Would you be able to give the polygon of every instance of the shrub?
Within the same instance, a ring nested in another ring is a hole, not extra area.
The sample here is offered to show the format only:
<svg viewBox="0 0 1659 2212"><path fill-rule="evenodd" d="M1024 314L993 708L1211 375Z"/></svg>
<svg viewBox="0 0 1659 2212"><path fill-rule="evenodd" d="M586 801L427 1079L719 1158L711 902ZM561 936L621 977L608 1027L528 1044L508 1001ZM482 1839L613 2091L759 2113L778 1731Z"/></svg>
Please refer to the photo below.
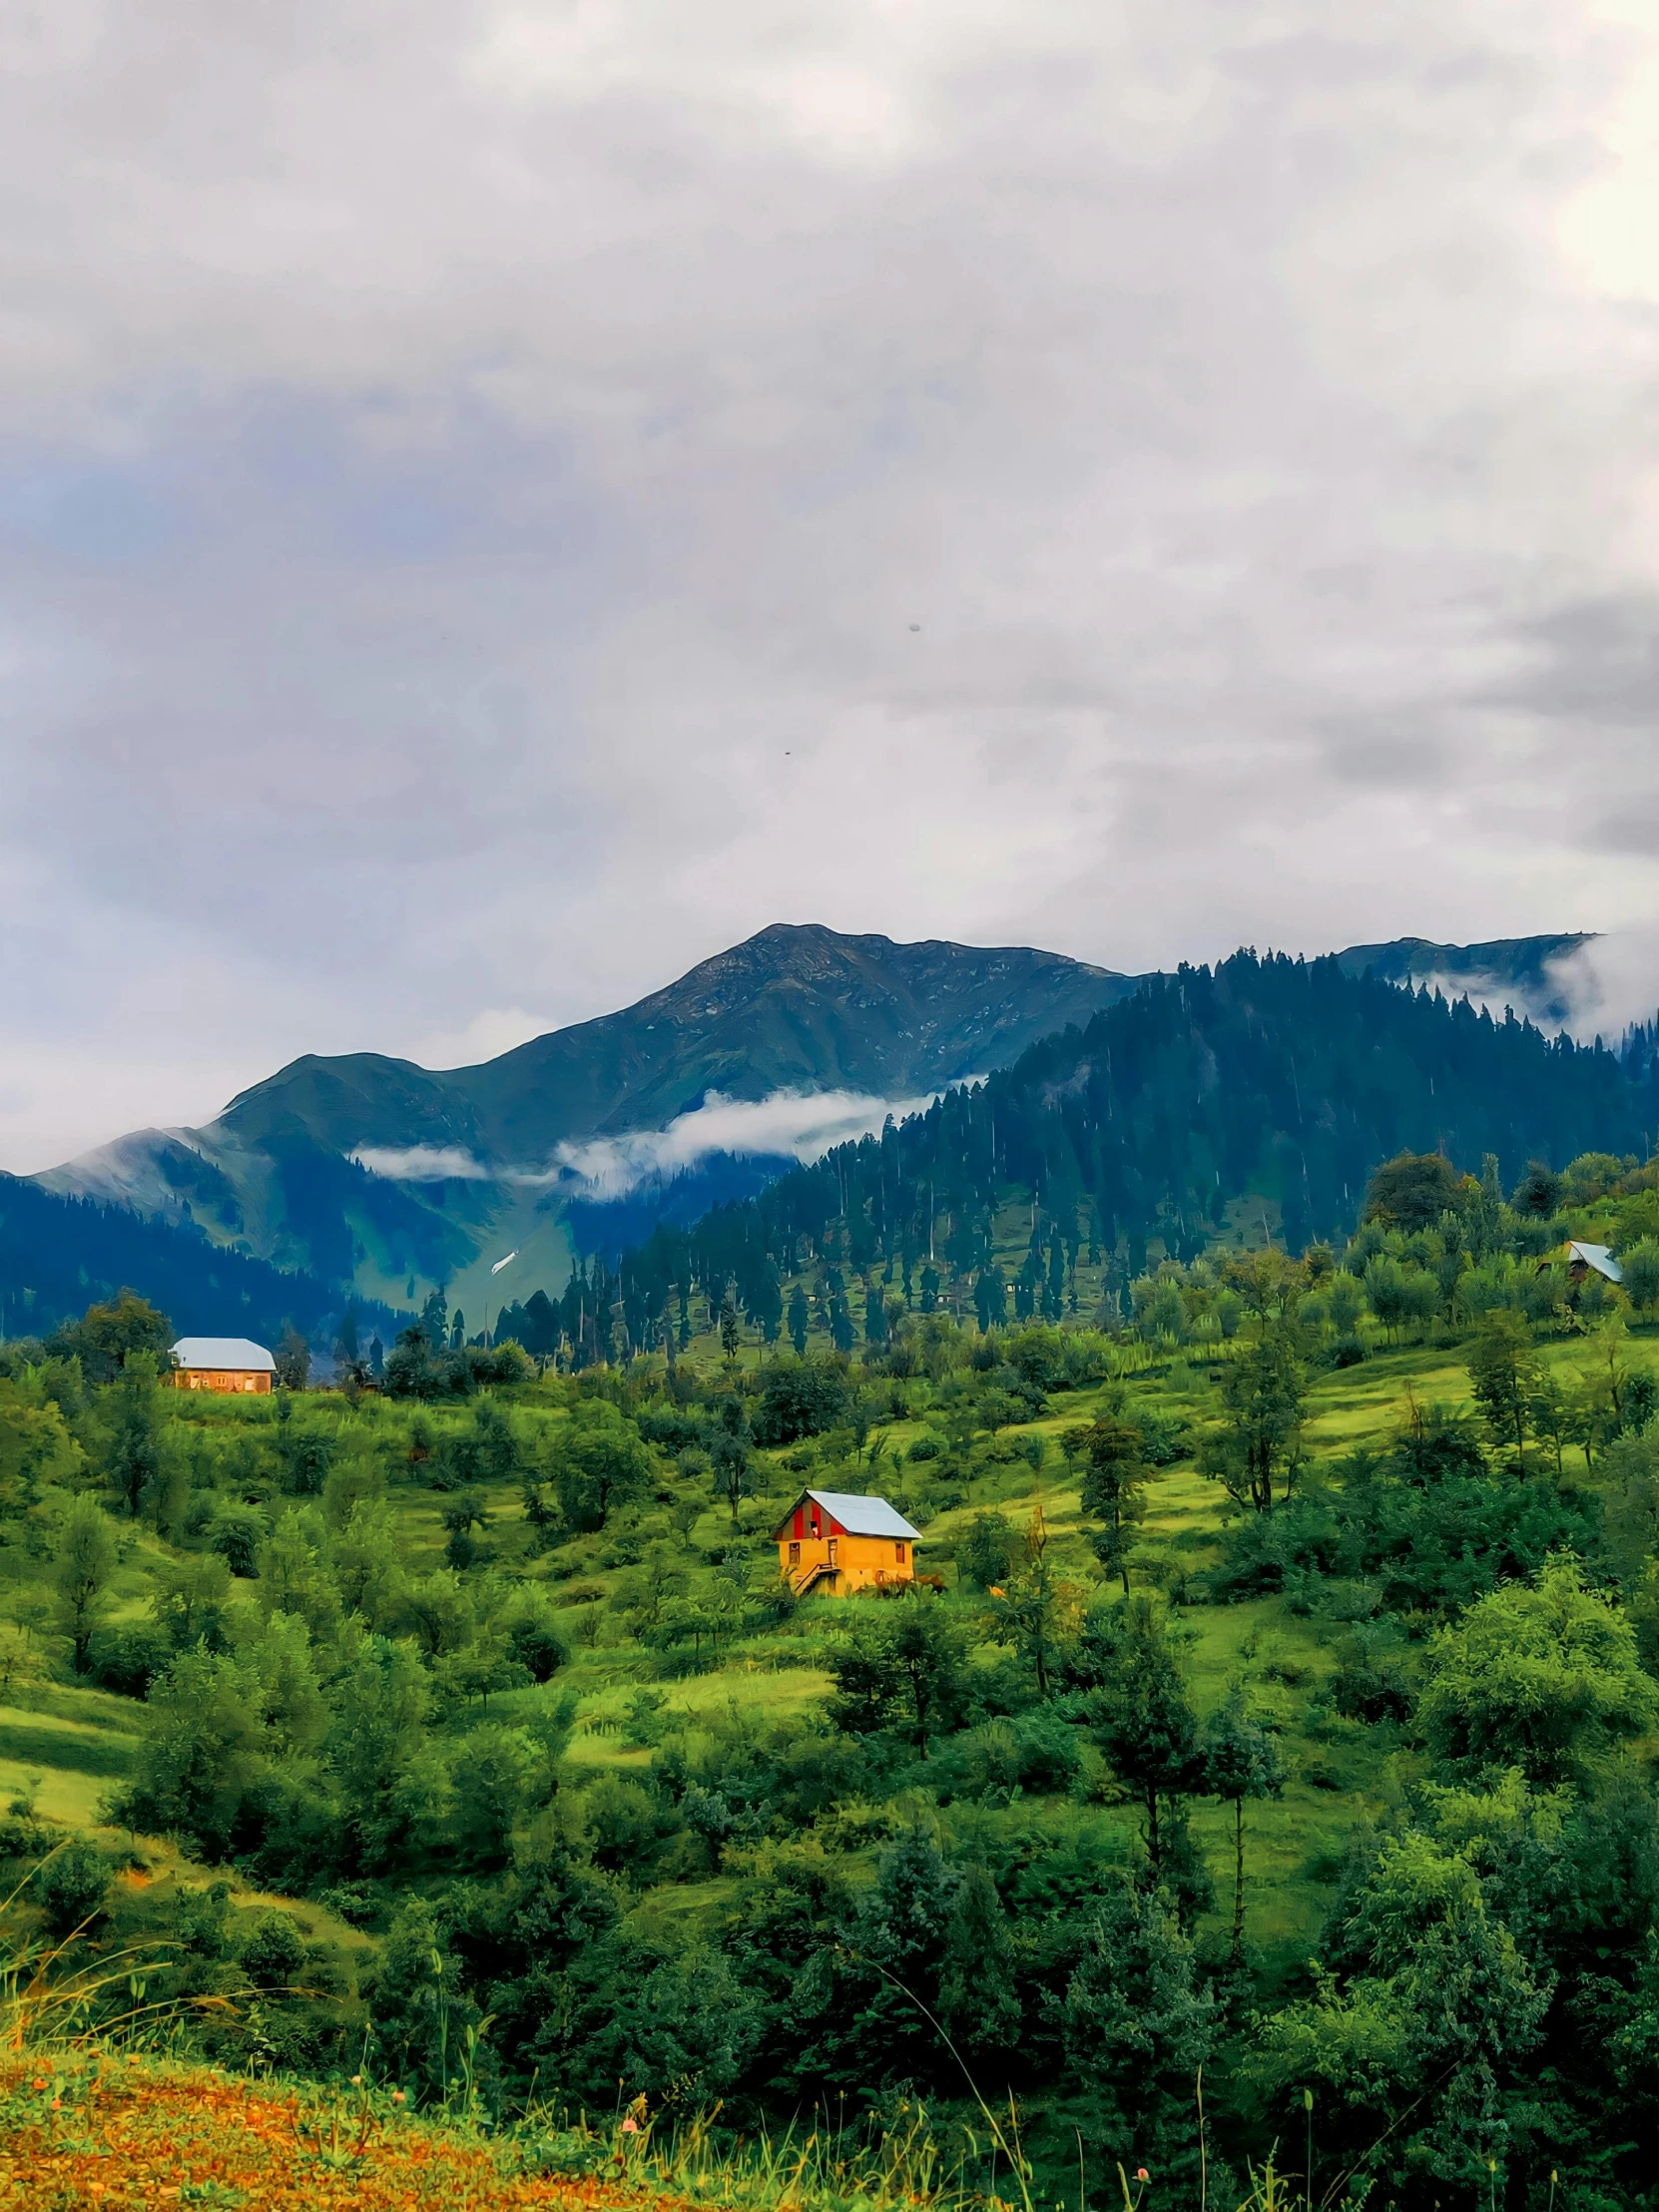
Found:
<svg viewBox="0 0 1659 2212"><path fill-rule="evenodd" d="M291 1920L282 1914L270 1912L263 1914L238 1943L239 1960L249 1980L262 1990L291 1989L299 1981L306 1963L305 1945Z"/></svg>
<svg viewBox="0 0 1659 2212"><path fill-rule="evenodd" d="M256 1552L266 1530L262 1515L245 1506L230 1505L223 1508L216 1515L210 1527L209 1542L212 1549L226 1560L234 1576L241 1578L253 1578L257 1575Z"/></svg>
<svg viewBox="0 0 1659 2212"><path fill-rule="evenodd" d="M1339 1645L1339 1667L1330 1690L1337 1711L1347 1718L1373 1724L1385 1720L1401 1721L1409 1717L1412 1702L1410 1683L1399 1658L1379 1636L1360 1630Z"/></svg>
<svg viewBox="0 0 1659 2212"><path fill-rule="evenodd" d="M34 1877L33 1889L49 1930L54 1936L62 1938L100 1918L110 1884L110 1870L104 1858L87 1842L73 1842L47 1860Z"/></svg>
<svg viewBox="0 0 1659 2212"><path fill-rule="evenodd" d="M795 1443L832 1427L846 1415L848 1390L845 1371L838 1362L820 1359L800 1360L781 1358L769 1363L761 1394L761 1402L753 1424L756 1440L764 1446Z"/></svg>
<svg viewBox="0 0 1659 2212"><path fill-rule="evenodd" d="M956 1563L962 1578L975 1588L985 1591L1006 1581L1016 1555L1017 1537L1012 1525L1003 1514L993 1511L980 1511L957 1542L955 1550Z"/></svg>
<svg viewBox="0 0 1659 2212"><path fill-rule="evenodd" d="M137 1623L97 1631L90 1647L90 1680L98 1687L113 1693L138 1699L147 1698L153 1683L166 1669L175 1655L171 1639L158 1623Z"/></svg>

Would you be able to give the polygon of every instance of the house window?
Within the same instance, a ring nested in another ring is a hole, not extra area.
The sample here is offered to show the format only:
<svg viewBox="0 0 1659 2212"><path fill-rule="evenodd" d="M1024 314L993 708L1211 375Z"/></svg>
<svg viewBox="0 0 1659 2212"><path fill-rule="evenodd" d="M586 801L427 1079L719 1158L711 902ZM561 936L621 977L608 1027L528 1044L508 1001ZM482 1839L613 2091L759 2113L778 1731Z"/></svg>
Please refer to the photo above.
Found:
<svg viewBox="0 0 1659 2212"><path fill-rule="evenodd" d="M792 1566L800 1564L801 1554L801 1545L799 1541L793 1541L789 1545L788 1560Z"/></svg>
<svg viewBox="0 0 1659 2212"><path fill-rule="evenodd" d="M828 1545L828 1561L830 1566L835 1566L838 1561L838 1544L836 1539L830 1538Z"/></svg>
<svg viewBox="0 0 1659 2212"><path fill-rule="evenodd" d="M905 1561L906 1549L904 1542L896 1542L894 1548L896 1562L902 1565Z"/></svg>

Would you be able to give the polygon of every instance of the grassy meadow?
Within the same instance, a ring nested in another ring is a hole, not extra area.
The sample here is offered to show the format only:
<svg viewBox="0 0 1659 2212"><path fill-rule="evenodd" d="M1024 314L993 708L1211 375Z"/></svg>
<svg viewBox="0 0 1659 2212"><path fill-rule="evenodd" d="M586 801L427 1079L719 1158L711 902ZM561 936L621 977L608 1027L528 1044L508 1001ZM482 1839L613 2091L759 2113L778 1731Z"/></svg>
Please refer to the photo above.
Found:
<svg viewBox="0 0 1659 2212"><path fill-rule="evenodd" d="M1099 1582L1074 1476L1068 1476L1060 1439L1126 1401L1181 1415L1196 1438L1217 1415L1216 1368L1194 1355L1159 1358L1130 1347L1110 1381L1057 1395L1044 1418L1011 1424L974 1449L956 1503L918 1504L910 1447L932 1432L925 1383L907 1414L882 1421L857 1456L804 1465L799 1448L758 1452L736 1517L700 1476L665 1476L655 1500L624 1511L607 1530L538 1551L517 1480L474 1479L490 1564L545 1588L569 1655L551 1685L507 1688L456 1708L446 1724L459 1733L485 1719L511 1726L558 1692L575 1702L565 1759L575 1788L603 1774L648 1777L660 1741L742 1721L805 1721L828 1712L835 1692L830 1664L871 1603L815 1597L779 1621L744 1626L694 1670L644 1650L625 1624L645 1553L668 1554L691 1599L712 1591L735 1550L757 1580L776 1567L771 1531L805 1483L897 1496L924 1519L917 1571L938 1574L974 1631L974 1661L992 1666L1003 1652L985 1633L984 1596L962 1585L954 1550L977 1515L999 1512L1020 1532L1040 1514L1056 1565L1081 1599ZM1207 1715L1241 1684L1284 1748L1289 1771L1281 1793L1250 1808L1250 1937L1268 1987L1297 1970L1329 1915L1350 1839L1399 1801L1423 1764L1396 1728L1340 1719L1320 1700L1334 1669L1332 1624L1272 1595L1215 1605L1191 1600L1237 1512L1188 1451L1150 1480L1131 1558L1132 1586L1173 1593L1174 1631L1197 1711ZM145 1720L141 1704L85 1684L38 1679L23 1665L0 1701L0 1789L53 1821L119 1840L98 1812L133 1766ZM1316 1490L1356 1447L1385 1450L1414 1405L1470 1413L1466 1348L1458 1343L1389 1349L1380 1341L1362 1365L1313 1373L1307 1394L1305 1490ZM1135 1852L1139 1816L1108 1781L1092 1793L948 1807L936 1816L946 1841L984 1842L1050 1825L1092 1833L1105 1859L1125 1864ZM410 1475L383 1488L397 1552L410 1576L445 1575L449 1494ZM410 1413L382 1398L321 1392L296 1417L328 1430L339 1447L372 1446L394 1459ZM718 1925L747 1879L740 1871L644 1887L629 1909L645 1925L667 1916ZM141 1621L165 1544L140 1529L127 1538L108 1622ZM1191 1822L1216 1884L1215 1924L1228 1910L1232 1842L1227 1807L1199 1797ZM269 1404L180 1398L166 1407L182 1429L268 1430ZM839 1847L852 1880L869 1880L892 1823L869 1806L843 1819ZM517 1392L514 1419L557 1426L570 1385L552 1379ZM1542 1360L1569 1384L1593 1382L1594 1352L1571 1339L1542 1346ZM170 1885L198 1879L176 1849L145 1838L142 1857ZM717 1338L695 1340L682 1366L717 1377L725 1372ZM306 1930L362 1942L324 1910L309 1909ZM1659 1368L1659 1340L1631 1338L1631 1365ZM255 1616L258 1584L234 1583L232 1605ZM734 1367L754 1375L767 1356L747 1346ZM460 1411L429 1416L435 1428L471 1418ZM701 1510L669 1524L689 1495Z"/></svg>

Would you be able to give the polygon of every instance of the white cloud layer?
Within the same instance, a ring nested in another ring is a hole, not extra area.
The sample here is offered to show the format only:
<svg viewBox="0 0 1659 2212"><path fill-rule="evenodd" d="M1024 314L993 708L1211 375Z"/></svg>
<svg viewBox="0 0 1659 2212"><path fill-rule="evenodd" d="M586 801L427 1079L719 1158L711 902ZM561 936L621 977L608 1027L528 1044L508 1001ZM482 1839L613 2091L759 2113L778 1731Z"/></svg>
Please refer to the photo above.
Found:
<svg viewBox="0 0 1659 2212"><path fill-rule="evenodd" d="M1550 978L1569 1010L1567 1026L1582 1042L1597 1034L1614 1046L1630 1027L1659 1019L1659 924L1616 930L1580 946L1550 967Z"/></svg>
<svg viewBox="0 0 1659 2212"><path fill-rule="evenodd" d="M1658 20L1635 0L1460 0L1243 10L1212 0L713 0L691 12L662 0L298 0L284 9L0 0L0 1165L39 1168L142 1121L201 1124L238 1088L305 1049L465 1057L625 1002L772 918L1050 946L1130 969L1231 949L1647 924L1659 911L1659 616Z"/></svg>
<svg viewBox="0 0 1659 2212"><path fill-rule="evenodd" d="M383 1178L404 1182L431 1183L451 1180L492 1181L494 1172L461 1147L416 1146L407 1148L363 1147L349 1155L358 1165Z"/></svg>
<svg viewBox="0 0 1659 2212"><path fill-rule="evenodd" d="M675 1119L663 1130L559 1145L555 1156L558 1166L597 1197L617 1198L655 1177L670 1179L716 1154L812 1161L845 1140L879 1131L889 1113L896 1121L931 1104L931 1095L894 1101L842 1090L814 1093L783 1089L758 1102L740 1101L711 1092L700 1107Z"/></svg>
<svg viewBox="0 0 1659 2212"><path fill-rule="evenodd" d="M662 1130L631 1132L620 1137L559 1144L549 1166L487 1164L459 1147L361 1148L351 1158L375 1174L398 1181L489 1180L528 1186L561 1186L576 1195L618 1199L653 1178L671 1179L717 1154L811 1161L847 1139L878 1132L889 1114L897 1121L929 1105L932 1095L893 1100L843 1090L810 1093L785 1088L760 1101L740 1101L711 1091L699 1107L679 1116Z"/></svg>

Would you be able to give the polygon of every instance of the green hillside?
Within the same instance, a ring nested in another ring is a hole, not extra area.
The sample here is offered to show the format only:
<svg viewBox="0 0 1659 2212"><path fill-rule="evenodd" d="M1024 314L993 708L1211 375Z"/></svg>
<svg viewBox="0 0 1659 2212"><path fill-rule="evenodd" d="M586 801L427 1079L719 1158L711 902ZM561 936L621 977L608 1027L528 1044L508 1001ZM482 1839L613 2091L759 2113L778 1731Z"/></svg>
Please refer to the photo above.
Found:
<svg viewBox="0 0 1659 2212"><path fill-rule="evenodd" d="M473 1311L564 1277L572 1256L562 1210L582 1178L546 1179L560 1144L664 1127L713 1093L752 1102L782 1091L853 1093L904 1101L1013 1058L1035 1038L1088 1016L1130 986L1128 979L1062 956L1019 947L983 949L778 924L695 968L633 1007L552 1033L480 1066L438 1073L375 1054L306 1056L236 1098L205 1130L136 1132L37 1179L50 1192L91 1195L198 1228L209 1238L395 1306L440 1286ZM370 1175L350 1157L363 1150L381 1171ZM493 1265L510 1252L517 1257L498 1278Z"/></svg>
<svg viewBox="0 0 1659 2212"><path fill-rule="evenodd" d="M385 1387L219 1401L154 1389L136 1313L126 1369L89 1384L109 1328L6 1352L0 1393L0 1753L15 1805L0 1841L43 1928L86 1921L95 1957L145 1951L147 1994L218 2064L369 2072L419 2105L547 2099L614 2114L636 2097L667 2126L718 2105L735 2131L833 2122L874 2147L922 2124L963 2188L995 2190L981 2097L1014 2113L1038 2194L1074 2186L1080 2132L1093 2191L1140 2162L1185 2192L1204 2155L1217 2202L1317 2111L1315 2193L1476 2191L1497 2171L1509 2199L1644 2203L1645 2035L1658 1895L1659 1605L1659 1166L1592 1156L1503 1196L1422 1157L1378 1176L1374 1219L1340 1258L1233 1243L1135 1279L1125 1322L1094 1327L1085 1260L1076 1319L964 1328L919 1275L846 1356L813 1264L783 1287L809 1302L806 1360L718 1310L683 1350L540 1376L524 1354L400 1346ZM793 1600L770 1534L803 1486L880 1492L912 1519L928 1587L891 1600ZM1624 1288L1551 1259L1569 1236L1623 1251ZM994 1215L993 1249L1012 1266L1031 1218L1014 1197Z"/></svg>
<svg viewBox="0 0 1659 2212"><path fill-rule="evenodd" d="M714 1096L750 1103L843 1091L902 1107L951 1083L1007 1067L1030 1049L1159 984L1031 949L900 943L810 926L774 925L628 1009L552 1033L477 1067L438 1072L372 1054L306 1056L241 1095L205 1130L135 1132L38 1179L44 1189L114 1202L391 1307L420 1304L434 1287L473 1316L564 1282L575 1254L639 1243L659 1218L685 1224L721 1200L750 1195L789 1163L788 1112L774 1134L709 1131L687 1150L591 1156L579 1148L660 1131ZM1336 973L1463 988L1561 1017L1554 962L1584 940L1558 935L1452 947L1409 938L1336 955ZM1285 1081L1249 1169L1267 1197L1279 1196L1295 1149L1305 1149L1302 1102ZM1625 1122L1647 1129L1645 1100L1566 1144L1622 1143ZM1400 1141L1436 1142L1428 1083L1409 1109L1424 1132ZM1361 1137L1349 1181L1356 1189L1378 1153ZM1222 1160L1223 1202L1241 1196L1245 1180ZM1288 1068L1304 1044L1323 1049L1317 1033L1284 1040ZM608 1160L616 1175L591 1182Z"/></svg>

